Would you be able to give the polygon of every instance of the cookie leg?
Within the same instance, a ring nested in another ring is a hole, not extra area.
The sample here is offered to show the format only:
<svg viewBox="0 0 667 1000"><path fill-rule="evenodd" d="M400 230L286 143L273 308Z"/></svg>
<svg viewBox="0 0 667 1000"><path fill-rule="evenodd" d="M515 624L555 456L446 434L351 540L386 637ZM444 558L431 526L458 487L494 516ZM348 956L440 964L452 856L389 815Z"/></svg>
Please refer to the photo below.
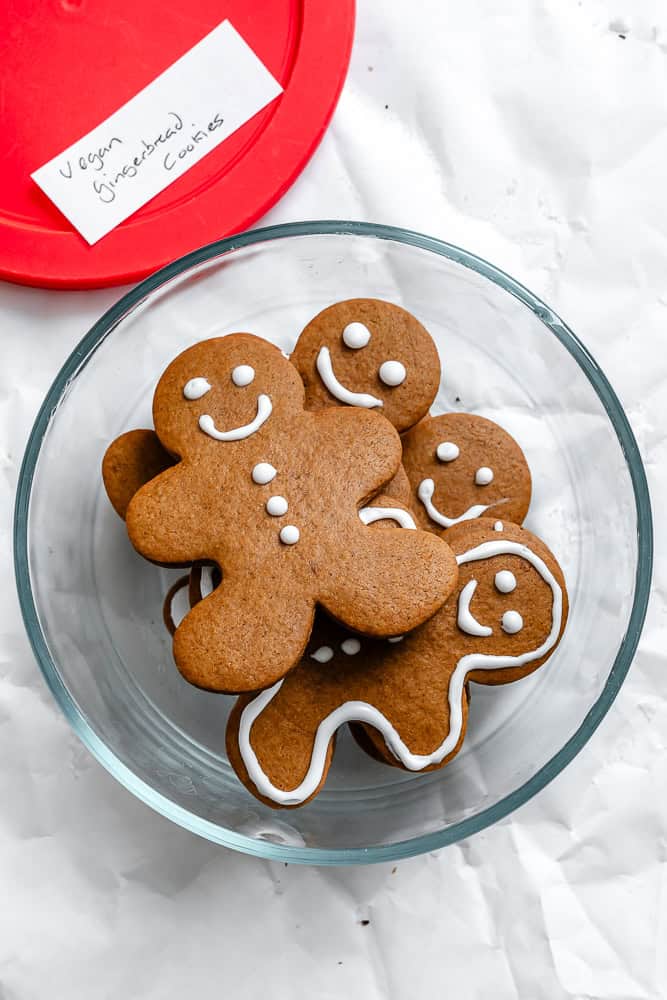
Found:
<svg viewBox="0 0 667 1000"><path fill-rule="evenodd" d="M224 578L220 586L191 610L174 634L174 657L181 673L189 682L208 690L236 693L259 690L272 684L292 669L302 655L311 633L314 615L314 605L310 599L283 587L259 597L251 579L234 580Z"/></svg>
<svg viewBox="0 0 667 1000"><path fill-rule="evenodd" d="M331 762L335 745L335 733L318 754L318 760L313 760L314 731L300 724L303 715L298 686L285 685L278 681L277 692L272 694L273 688L260 694L244 695L239 698L228 720L226 739L229 760L241 781L261 801L274 808L294 808L310 800L318 793L326 778Z"/></svg>

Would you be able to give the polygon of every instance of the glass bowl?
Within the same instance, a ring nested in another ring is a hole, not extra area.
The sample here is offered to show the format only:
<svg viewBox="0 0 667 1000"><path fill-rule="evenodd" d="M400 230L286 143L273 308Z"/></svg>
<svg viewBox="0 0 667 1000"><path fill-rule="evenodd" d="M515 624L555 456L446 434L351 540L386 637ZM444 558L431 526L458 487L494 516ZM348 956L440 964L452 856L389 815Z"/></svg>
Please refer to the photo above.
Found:
<svg viewBox="0 0 667 1000"><path fill-rule="evenodd" d="M22 612L34 652L57 702L83 742L109 771L138 797L185 828L226 846L267 858L322 864L386 861L432 850L465 837L503 817L547 784L585 744L611 704L629 668L644 618L650 585L652 538L649 496L637 445L616 395L588 351L546 305L499 269L458 248L413 232L359 223L314 222L272 227L223 240L184 257L138 285L106 313L71 354L46 397L30 437L19 481L15 520L15 562ZM470 410L500 421L522 444L534 475L534 498L526 524L552 547L564 567L572 605L568 630L548 669L501 689L474 686L465 748L445 769L424 775L409 774L374 761L358 749L347 730L341 731L335 760L322 794L300 810L274 811L257 802L235 778L225 754L225 721L233 699L189 687L176 670L161 617L162 599L179 571L154 567L135 554L101 487L100 464L107 443L126 429L150 425L151 392L163 368L178 352L199 339L243 329L264 336L289 352L306 321L328 303L353 296L377 296L405 306L427 326L437 342L443 365L443 383L433 410Z"/></svg>

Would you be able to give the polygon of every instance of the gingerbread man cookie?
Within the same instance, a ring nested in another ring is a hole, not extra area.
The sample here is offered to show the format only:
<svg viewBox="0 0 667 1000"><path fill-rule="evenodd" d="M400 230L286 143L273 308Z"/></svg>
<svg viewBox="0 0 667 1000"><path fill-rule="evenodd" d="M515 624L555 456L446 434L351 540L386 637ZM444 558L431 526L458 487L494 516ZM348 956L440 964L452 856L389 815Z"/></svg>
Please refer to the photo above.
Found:
<svg viewBox="0 0 667 1000"><path fill-rule="evenodd" d="M437 350L429 333L409 312L391 303L375 299L352 299L329 306L311 320L299 336L291 358L302 377L306 390L307 409L344 405L379 411L401 432L416 424L427 412L436 395L440 380L440 363Z"/></svg>
<svg viewBox="0 0 667 1000"><path fill-rule="evenodd" d="M439 534L463 522L484 516L496 516L521 525L528 511L531 495L531 475L523 452L511 436L498 425L483 417L461 413L449 413L424 419L403 437L403 463L413 490L412 505L421 527Z"/></svg>
<svg viewBox="0 0 667 1000"><path fill-rule="evenodd" d="M554 651L565 629L569 605L562 571L546 545L528 531L506 522L483 519L453 528L447 539L455 552L460 574L455 594L432 619L412 633L383 642L347 636L329 622L321 621L299 666L284 679L263 692L240 697L230 717L227 732L228 757L242 781L259 799L274 807L294 807L309 801L321 788L330 765L337 730L346 723L362 723L372 753L417 773L444 766L462 746L467 720L466 681L500 685L523 677L544 664Z"/></svg>
<svg viewBox="0 0 667 1000"><path fill-rule="evenodd" d="M247 333L202 342L180 354L161 377L154 396L153 419L162 446L182 460L140 488L127 507L126 524L131 542L144 557L159 564L184 565L210 560L222 570L222 583L187 615L174 634L174 658L185 678L198 686L219 691L254 691L276 682L299 661L310 635L316 604L354 631L381 636L412 629L432 615L446 599L456 580L456 564L447 545L423 531L369 531L359 512L397 470L401 455L400 439L392 426L377 412L340 409L304 411L304 389L295 367L272 345Z"/></svg>

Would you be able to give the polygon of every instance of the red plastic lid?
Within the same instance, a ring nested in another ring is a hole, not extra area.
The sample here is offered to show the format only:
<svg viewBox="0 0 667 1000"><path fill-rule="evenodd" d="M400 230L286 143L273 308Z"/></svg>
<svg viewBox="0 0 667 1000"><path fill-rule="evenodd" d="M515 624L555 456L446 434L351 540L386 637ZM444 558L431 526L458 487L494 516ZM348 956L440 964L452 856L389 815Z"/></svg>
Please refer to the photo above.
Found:
<svg viewBox="0 0 667 1000"><path fill-rule="evenodd" d="M0 277L21 283L70 288L94 287L133 281L203 244L246 228L275 203L303 169L324 132L335 107L348 66L354 28L354 0L126 0L10 0L0 5L0 71L3 87L3 134L0 146ZM227 17L285 89L283 94L150 202L91 248L30 178L30 174L110 115Z"/></svg>

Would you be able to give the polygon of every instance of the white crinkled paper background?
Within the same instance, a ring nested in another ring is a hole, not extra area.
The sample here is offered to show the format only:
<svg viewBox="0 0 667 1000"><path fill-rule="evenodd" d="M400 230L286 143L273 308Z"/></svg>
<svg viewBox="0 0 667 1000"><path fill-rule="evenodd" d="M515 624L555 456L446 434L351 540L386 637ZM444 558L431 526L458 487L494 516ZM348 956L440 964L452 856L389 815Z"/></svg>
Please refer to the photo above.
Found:
<svg viewBox="0 0 667 1000"><path fill-rule="evenodd" d="M42 397L69 351L120 291L57 293L0 285L0 928L0 1000L82 1000L208 998L425 998L454 995L460 1000L649 1000L667 997L667 582L663 509L667 499L667 180L667 8L662 0L474 0L464 3L359 0L357 35L349 77L331 128L306 171L266 221L335 217L387 222L432 233L489 258L546 299L584 340L611 379L629 415L647 466L656 517L657 555L652 604L638 655L617 701L589 744L557 780L509 819L471 839L427 857L364 869L311 869L259 861L213 846L172 825L132 798L81 748L51 699L35 665L20 620L11 567L11 511L23 447Z"/></svg>

